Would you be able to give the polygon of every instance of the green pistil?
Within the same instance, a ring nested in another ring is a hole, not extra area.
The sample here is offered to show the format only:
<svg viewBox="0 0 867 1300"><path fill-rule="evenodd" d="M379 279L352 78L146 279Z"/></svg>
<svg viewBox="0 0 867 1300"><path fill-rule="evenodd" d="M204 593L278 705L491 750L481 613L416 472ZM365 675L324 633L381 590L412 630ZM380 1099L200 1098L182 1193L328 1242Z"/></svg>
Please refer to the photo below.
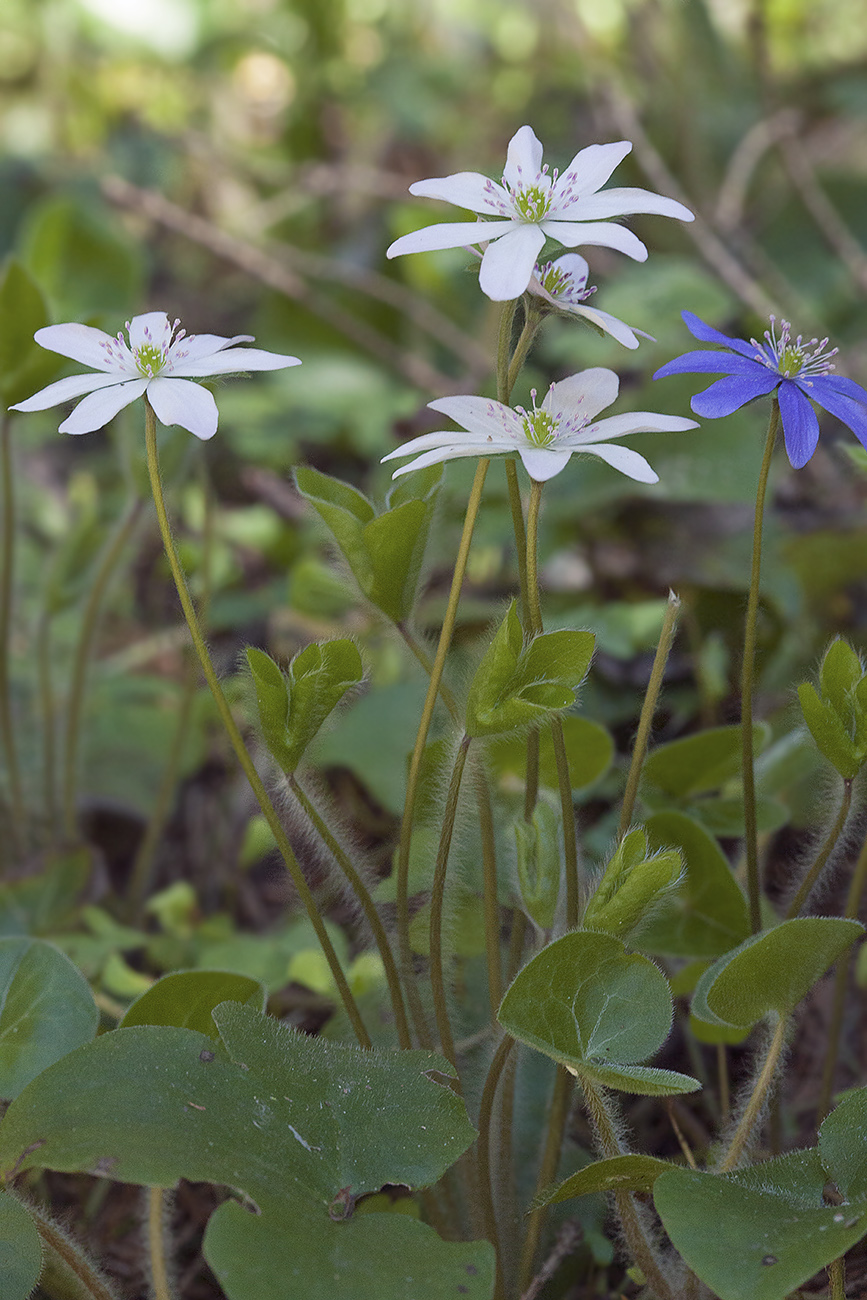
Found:
<svg viewBox="0 0 867 1300"><path fill-rule="evenodd" d="M535 409L523 415L523 429L528 440L533 446L542 447L550 445L555 439L558 426L558 422L546 411L541 409Z"/></svg>
<svg viewBox="0 0 867 1300"><path fill-rule="evenodd" d="M795 347L787 347L784 351L780 359L779 368L781 373L788 377L794 374L798 374L803 367L805 358L802 349Z"/></svg>
<svg viewBox="0 0 867 1300"><path fill-rule="evenodd" d="M550 207L550 191L537 186L529 186L521 189L514 195L514 206L521 217L528 222L537 222L543 219Z"/></svg>
<svg viewBox="0 0 867 1300"><path fill-rule="evenodd" d="M549 265L540 278L542 286L553 298L559 296L567 287L571 277L568 273L556 268L553 264Z"/></svg>
<svg viewBox="0 0 867 1300"><path fill-rule="evenodd" d="M138 370L144 377L151 378L158 374L164 363L164 356L162 350L151 344L145 344L139 348L136 354L136 362Z"/></svg>

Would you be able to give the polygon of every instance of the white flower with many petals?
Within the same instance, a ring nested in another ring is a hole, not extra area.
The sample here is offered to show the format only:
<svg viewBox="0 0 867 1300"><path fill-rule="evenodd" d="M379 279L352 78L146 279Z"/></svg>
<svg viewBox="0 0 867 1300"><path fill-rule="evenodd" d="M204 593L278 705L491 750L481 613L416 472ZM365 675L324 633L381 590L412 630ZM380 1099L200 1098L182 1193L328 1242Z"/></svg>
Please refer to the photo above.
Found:
<svg viewBox="0 0 867 1300"><path fill-rule="evenodd" d="M542 299L561 312L584 318L593 325L612 336L625 347L632 349L639 347L639 336L652 340L652 336L641 330L630 327L610 313L586 305L587 301L596 291L594 286L588 286L589 266L585 259L577 254L570 253L543 265L536 264L528 287L529 293Z"/></svg>
<svg viewBox="0 0 867 1300"><path fill-rule="evenodd" d="M693 214L679 202L639 188L600 189L633 147L629 141L586 147L576 155L565 173L551 172L542 163L542 146L530 127L524 125L510 141L501 185L478 173L466 172L414 183L410 188L412 195L443 200L489 218L472 223L448 223L427 227L397 239L387 250L387 257L485 243L479 285L488 297L498 302L518 298L528 287L535 262L548 237L564 246L601 245L616 249L639 261L647 260L647 247L632 233L609 219L633 213L653 213L691 222Z"/></svg>
<svg viewBox="0 0 867 1300"><path fill-rule="evenodd" d="M453 396L431 402L429 407L450 417L467 431L436 431L416 438L382 458L386 461L418 453L416 459L394 472L394 477L441 462L464 457L489 457L496 454L517 453L531 478L542 483L559 473L574 453L592 454L627 476L642 483L655 483L659 478L647 461L632 449L611 444L612 440L630 434L653 431L681 431L698 426L694 420L648 412L631 412L598 420L594 417L616 399L620 384L616 373L606 368L591 368L551 385L540 406L536 407L534 390L532 409L512 408L493 400L475 396Z"/></svg>
<svg viewBox="0 0 867 1300"><path fill-rule="evenodd" d="M161 311L137 316L127 323L128 343L120 332L115 338L95 328L76 323L60 324L39 329L33 337L40 346L91 367L97 372L61 379L10 409L27 412L45 409L88 393L59 428L60 433L82 434L100 429L125 407L145 394L158 419L165 425L179 425L203 440L212 437L217 430L218 412L212 393L190 379L233 373L274 370L301 364L298 358L234 345L252 342L252 335L227 338L209 334L188 336Z"/></svg>

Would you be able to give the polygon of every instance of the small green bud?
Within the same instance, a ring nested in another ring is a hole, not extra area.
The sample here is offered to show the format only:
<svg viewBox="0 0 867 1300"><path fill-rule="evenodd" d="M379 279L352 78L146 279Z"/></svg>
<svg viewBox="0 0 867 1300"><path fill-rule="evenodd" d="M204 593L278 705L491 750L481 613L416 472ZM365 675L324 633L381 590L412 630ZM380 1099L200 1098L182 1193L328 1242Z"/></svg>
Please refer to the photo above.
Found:
<svg viewBox="0 0 867 1300"><path fill-rule="evenodd" d="M582 928L606 931L623 940L640 926L660 899L676 886L683 874L683 861L678 850L666 850L649 855L645 830L640 827L629 832L618 846L585 910Z"/></svg>
<svg viewBox="0 0 867 1300"><path fill-rule="evenodd" d="M853 780L867 760L867 678L861 660L848 643L839 638L833 641L826 652L819 673L820 694L812 684L804 683L798 687L798 694L805 722L818 748L844 779Z"/></svg>
<svg viewBox="0 0 867 1300"><path fill-rule="evenodd" d="M514 824L517 852L517 870L522 899L527 913L540 929L547 930L552 926L560 891L561 871L560 842L560 819L554 808L544 800L540 800L534 809L531 820L517 819Z"/></svg>

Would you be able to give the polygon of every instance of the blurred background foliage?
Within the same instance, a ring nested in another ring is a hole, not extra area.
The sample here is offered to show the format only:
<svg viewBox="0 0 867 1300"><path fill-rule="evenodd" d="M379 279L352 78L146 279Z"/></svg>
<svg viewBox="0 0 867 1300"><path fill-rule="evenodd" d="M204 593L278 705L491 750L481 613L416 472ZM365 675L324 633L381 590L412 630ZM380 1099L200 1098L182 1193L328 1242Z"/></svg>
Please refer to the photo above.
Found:
<svg viewBox="0 0 867 1300"><path fill-rule="evenodd" d="M383 729L417 693L418 675L332 567L329 544L291 486L291 467L303 460L383 497L389 478L378 458L403 438L433 426L423 404L444 392L491 391L497 308L481 296L462 250L385 261L385 249L396 235L456 213L409 197L412 180L469 169L499 175L509 137L528 121L557 167L588 143L630 138L635 146L614 180L680 197L699 214L694 226L644 216L629 220L652 251L644 266L604 249L587 250L599 305L655 337L632 353L570 321L550 320L515 397L590 364L619 370L622 407L688 413L691 378L650 383L654 368L692 344L679 316L684 307L737 336L761 333L771 311L840 346L839 371L867 381L867 33L860 0L155 0L5 0L0 17L0 253L17 257L43 290L52 320L83 319L114 332L134 313L162 308L192 331L255 334L262 346L301 355L302 369L220 386L221 433L207 448L169 433L179 531L194 580L210 589L210 629L229 673L245 640L287 656L312 637L348 631L364 640ZM601 648L583 706L627 745L669 585L685 599L680 641L670 668L662 735L737 718L736 679L763 411L754 408L687 434L635 438L661 475L658 486L638 487L599 464L576 460L547 489L542 541L550 623L595 628ZM861 646L866 622L863 513L867 461L831 419L812 463L796 475L778 453L765 568L760 712L790 732L792 674L809 672L830 633L840 629ZM152 808L184 673L182 643L152 520L141 521L129 581L115 585L101 634L90 702L84 795L144 815ZM38 621L46 571L85 515L98 530L81 575L141 473L141 412L129 409L110 433L61 440L54 411L15 421L23 525L16 618L21 709L34 695L28 637ZM504 479L495 471L477 536L457 648L466 657L515 581ZM450 465L420 624L436 629L472 466ZM189 777L222 750L206 706L180 768ZM54 617L53 644L61 678L81 613L72 599ZM346 734L328 737L328 761L341 754L364 793L366 760ZM400 727L382 763L399 778L406 739ZM809 774L797 765L796 817L809 817ZM605 781L588 795L590 819L606 801ZM372 826L383 811L370 789Z"/></svg>

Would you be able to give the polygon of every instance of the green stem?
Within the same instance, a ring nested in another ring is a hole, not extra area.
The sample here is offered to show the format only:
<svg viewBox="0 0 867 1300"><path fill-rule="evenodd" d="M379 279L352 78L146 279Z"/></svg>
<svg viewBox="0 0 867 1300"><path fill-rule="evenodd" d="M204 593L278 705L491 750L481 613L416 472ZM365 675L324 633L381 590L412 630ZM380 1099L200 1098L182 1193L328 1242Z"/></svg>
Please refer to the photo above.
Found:
<svg viewBox="0 0 867 1300"><path fill-rule="evenodd" d="M843 794L838 815L825 840L810 870L802 882L784 918L789 920L798 916L809 895L820 876L843 830L852 803L853 783L852 779L843 779Z"/></svg>
<svg viewBox="0 0 867 1300"><path fill-rule="evenodd" d="M670 590L659 641L642 707L622 804L617 837L620 841L628 830L632 820L655 711L675 633L681 600Z"/></svg>
<svg viewBox="0 0 867 1300"><path fill-rule="evenodd" d="M147 1230L152 1300L174 1300L166 1261L164 1220L165 1214L165 1193L161 1187L149 1187L147 1191L148 1208L147 1221Z"/></svg>
<svg viewBox="0 0 867 1300"><path fill-rule="evenodd" d="M458 749L448 790L432 886L430 910L430 980L432 989L436 1021L443 1055L457 1068L457 1061L448 1008L443 968L442 925L446 872L457 810L461 783L471 737L464 735Z"/></svg>
<svg viewBox="0 0 867 1300"><path fill-rule="evenodd" d="M87 672L103 600L110 581L135 528L145 504L142 498L134 497L128 503L125 511L104 549L94 577L83 613L74 657L68 697L63 758L63 811L64 833L69 840L75 840L77 833L76 792L78 772L78 756L82 730L81 719L85 695Z"/></svg>
<svg viewBox="0 0 867 1300"><path fill-rule="evenodd" d="M340 997L360 1045L369 1049L371 1041L312 894L297 861L279 817L249 753L223 693L199 625L172 534L164 499L160 474L156 432L156 417L146 400L146 443L149 475L161 536L190 633L207 682L239 763L251 786L323 950Z"/></svg>
<svg viewBox="0 0 867 1300"><path fill-rule="evenodd" d="M26 836L26 817L11 706L10 652L16 521L14 483L11 443L11 415L7 412L0 419L0 468L2 472L2 558L0 562L0 732L8 776L13 848L20 851L24 847Z"/></svg>
<svg viewBox="0 0 867 1300"><path fill-rule="evenodd" d="M839 1257L828 1266L828 1273L831 1291L831 1300L846 1300L845 1291L845 1262L843 1257Z"/></svg>
<svg viewBox="0 0 867 1300"><path fill-rule="evenodd" d="M635 1261L658 1300L674 1300L670 1284L663 1274L654 1249L647 1237L640 1220L632 1194L625 1191L617 1191L615 1195L615 1203L626 1241ZM622 1147L617 1137L615 1124L609 1112L604 1090L588 1079L582 1078L582 1087L587 1105L604 1157L609 1158L622 1154Z"/></svg>
<svg viewBox="0 0 867 1300"><path fill-rule="evenodd" d="M59 828L57 788L56 703L53 686L51 642L52 614L44 608L39 619L36 637L36 647L38 671L38 686L43 732L43 785L46 815L51 843L56 843Z"/></svg>
<svg viewBox="0 0 867 1300"><path fill-rule="evenodd" d="M403 1000L398 971L387 934L367 886L345 851L337 840L294 774L289 774L287 778L289 786L308 818L336 861L357 898L372 932L384 967L394 1014L399 1043L402 1049L409 1049L412 1045L410 1032Z"/></svg>
<svg viewBox="0 0 867 1300"><path fill-rule="evenodd" d="M746 865L751 925L754 934L761 930L761 890L759 874L753 739L753 700L758 611L760 591L762 537L765 500L772 456L780 419L778 400L774 396L760 472L755 507L751 575L745 624L743 665L741 683L742 764L744 799Z"/></svg>
<svg viewBox="0 0 867 1300"><path fill-rule="evenodd" d="M554 1181L559 1163L562 1144L571 1103L574 1083L573 1076L562 1066L558 1064L549 1112L549 1119L544 1148L537 1178L536 1190L537 1194L545 1190ZM536 1257L543 1226L548 1212L548 1206L538 1206L530 1212L522 1249L519 1275L521 1293L527 1288L533 1276Z"/></svg>
<svg viewBox="0 0 867 1300"><path fill-rule="evenodd" d="M409 938L409 861L412 827L422 760L453 632L474 529L480 506L485 479L490 462L489 458L479 459L468 504L445 616L409 768L406 797L399 840L396 890L397 900L397 923L400 958L404 985L421 1045L430 1049L432 1043L415 979Z"/></svg>
<svg viewBox="0 0 867 1300"><path fill-rule="evenodd" d="M852 952L850 947L839 960L836 969L832 1011L824 1062L822 1083L817 1112L817 1128L829 1112L844 1015L846 992ZM864 839L850 885L844 916L848 919L857 919L861 899L867 887L867 837Z"/></svg>
<svg viewBox="0 0 867 1300"><path fill-rule="evenodd" d="M43 1267L40 1279L40 1289L51 1297L59 1296L66 1300L118 1300L118 1294L76 1244L50 1221L40 1207L29 1203L28 1208L34 1218L43 1248Z"/></svg>
<svg viewBox="0 0 867 1300"><path fill-rule="evenodd" d="M497 1047L485 1080L479 1107L477 1148L478 1184L483 1203L485 1230L488 1239L494 1247L496 1259L496 1282L493 1300L504 1300L504 1281L502 1251L494 1199L494 1186L491 1162L491 1131L494 1103L500 1078L516 1040L506 1034Z"/></svg>
<svg viewBox="0 0 867 1300"><path fill-rule="evenodd" d="M788 1022L786 1016L780 1016L764 1064L739 1122L725 1158L719 1168L719 1173L726 1173L736 1168L763 1109L785 1041Z"/></svg>
<svg viewBox="0 0 867 1300"><path fill-rule="evenodd" d="M578 862L577 833L571 783L563 724L561 717L554 715L550 722L562 812L566 895L566 928L576 928L579 922L580 900Z"/></svg>
<svg viewBox="0 0 867 1300"><path fill-rule="evenodd" d="M530 634L539 635L543 629L538 576L538 524L543 483L531 479L531 489L528 510L525 550L526 556L528 619Z"/></svg>

